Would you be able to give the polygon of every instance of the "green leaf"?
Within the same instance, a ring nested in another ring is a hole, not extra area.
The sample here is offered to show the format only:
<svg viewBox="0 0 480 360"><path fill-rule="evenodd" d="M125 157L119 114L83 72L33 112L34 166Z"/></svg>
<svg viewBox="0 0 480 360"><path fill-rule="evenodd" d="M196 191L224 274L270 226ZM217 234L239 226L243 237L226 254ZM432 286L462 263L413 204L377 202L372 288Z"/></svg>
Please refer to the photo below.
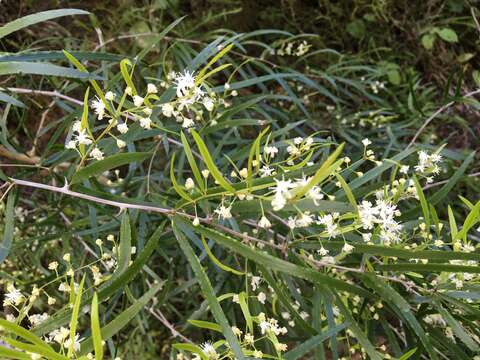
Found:
<svg viewBox="0 0 480 360"><path fill-rule="evenodd" d="M172 223L173 231L178 242L189 262L198 280L203 293L209 304L213 315L218 324L221 326L223 333L237 359L241 360L245 360L242 350L236 336L233 332L223 311L217 299L213 288L198 258L195 254L187 239L177 226L180 219L178 216L174 216Z"/></svg>
<svg viewBox="0 0 480 360"><path fill-rule="evenodd" d="M336 174L336 176L341 185L341 186L345 193L347 197L347 198L354 209L355 211L359 211L357 209L357 203L355 198L350 188L343 178L340 174Z"/></svg>
<svg viewBox="0 0 480 360"><path fill-rule="evenodd" d="M101 174L106 171L116 168L123 165L130 164L134 162L140 162L148 158L152 154L148 152L132 152L130 153L124 153L112 155L105 158L103 160L95 161L85 167L81 169L73 175L71 182L73 184L78 183L85 179Z"/></svg>
<svg viewBox="0 0 480 360"><path fill-rule="evenodd" d="M457 237L458 230L453 212L450 205L448 205L448 212L449 224L451 235L452 242L456 242L455 241Z"/></svg>
<svg viewBox="0 0 480 360"><path fill-rule="evenodd" d="M208 360L208 358L204 353L199 346L193 344L181 343L176 343L172 345L175 349L179 350L188 351L199 355L202 360Z"/></svg>
<svg viewBox="0 0 480 360"><path fill-rule="evenodd" d="M408 271L423 272L441 272L456 273L460 272L471 273L480 273L480 267L476 266L457 265L451 264L427 263L429 264L416 264L404 263L398 264L375 265L375 270L386 271L397 271L404 272Z"/></svg>
<svg viewBox="0 0 480 360"><path fill-rule="evenodd" d="M442 28L437 32L441 39L447 42L452 43L458 42L458 37L456 33L453 29L449 28Z"/></svg>
<svg viewBox="0 0 480 360"><path fill-rule="evenodd" d="M207 77L205 74L206 74L207 69L220 59L233 48L234 44L230 44L224 48L209 61L199 72L197 76L196 84L198 85L201 81Z"/></svg>
<svg viewBox="0 0 480 360"><path fill-rule="evenodd" d="M3 319L0 319L0 325L3 329L3 332L9 332L14 334L30 342L38 347L53 351L53 348L48 344L38 337L31 332L18 325Z"/></svg>
<svg viewBox="0 0 480 360"><path fill-rule="evenodd" d="M203 235L201 235L202 244L203 244L205 250L212 261L216 265L223 270L234 274L240 276L245 275L244 273L236 270L225 265L218 260L211 251Z"/></svg>
<svg viewBox="0 0 480 360"><path fill-rule="evenodd" d="M96 293L95 293L92 300L91 309L91 325L92 339L94 348L95 356L95 360L103 360L103 349L101 332L99 316L98 307L98 298Z"/></svg>
<svg viewBox="0 0 480 360"><path fill-rule="evenodd" d="M132 71L133 71L133 67L131 61L128 59L123 59L120 63L120 68L122 76L124 80L128 87L132 88L132 95L137 95L137 91L134 84L129 71L128 66L132 67Z"/></svg>
<svg viewBox="0 0 480 360"><path fill-rule="evenodd" d="M0 56L0 62L13 61L25 61L29 62L36 61L65 60L65 54L61 51L28 51L27 53L23 52L17 53L5 53ZM96 61L100 61L119 62L126 57L115 54L109 53L89 52L85 52L79 51L77 52L71 52L71 54L80 60Z"/></svg>
<svg viewBox="0 0 480 360"><path fill-rule="evenodd" d="M425 231L426 231L428 235L430 232L430 218L429 207L426 199L421 186L417 179L415 175L413 175L412 179L413 179L415 186L417 194L419 198L425 223L426 225Z"/></svg>
<svg viewBox="0 0 480 360"><path fill-rule="evenodd" d="M0 39L14 32L22 29L29 26L37 23L47 21L56 18L65 16L76 15L87 15L91 13L83 10L77 9L58 9L56 10L52 10L40 12L22 17L6 24L0 28Z"/></svg>
<svg viewBox="0 0 480 360"><path fill-rule="evenodd" d="M416 353L417 349L418 348L414 348L410 350L403 354L398 360L407 360Z"/></svg>
<svg viewBox="0 0 480 360"><path fill-rule="evenodd" d="M222 330L221 326L215 323L207 321L195 320L191 320L191 319L187 322L195 326L200 328L212 330L218 332L222 332Z"/></svg>
<svg viewBox="0 0 480 360"><path fill-rule="evenodd" d="M426 33L428 34L423 35L421 39L422 45L423 45L425 49L430 50L433 48L436 38L435 34L430 33Z"/></svg>
<svg viewBox="0 0 480 360"><path fill-rule="evenodd" d="M120 240L118 248L118 263L117 268L115 272L112 277L113 278L117 277L128 269L131 259L131 232L130 219L129 215L127 211L125 211L122 216L121 224L120 229Z"/></svg>
<svg viewBox="0 0 480 360"><path fill-rule="evenodd" d="M253 326L253 321L249 310L248 303L248 299L245 292L241 292L238 296L241 309L242 312L249 331L252 335L254 331Z"/></svg>
<svg viewBox="0 0 480 360"><path fill-rule="evenodd" d="M116 334L123 328L128 325L131 321L147 304L155 295L161 288L163 284L161 283L157 283L147 292L140 298L135 300L131 306L121 313L113 320L103 327L101 329L101 336L104 341L109 339ZM83 355L91 351L94 347L93 340L91 336L81 344L80 355Z"/></svg>
<svg viewBox="0 0 480 360"><path fill-rule="evenodd" d="M58 354L52 350L47 349L45 348L30 344L21 342L13 339L7 338L2 339L8 344L17 349L23 350L29 353L41 355L46 358L50 360L67 360L69 359L65 356Z"/></svg>
<svg viewBox="0 0 480 360"><path fill-rule="evenodd" d="M186 156L193 173L198 185L203 192L205 189L205 180L201 174L201 173L198 167L195 159L191 150L190 145L188 141L183 132L181 132L181 139Z"/></svg>
<svg viewBox="0 0 480 360"><path fill-rule="evenodd" d="M377 256L386 256L395 257L403 259L430 259L443 261L450 260L469 260L480 261L480 253L468 253L457 251L425 250L409 250L401 248L389 247L378 245L369 245L360 243L356 243L352 253L365 254L369 254ZM323 245L326 249L338 251L344 246L344 241L332 241L334 240L322 243L321 245L318 241L298 241L291 244L292 247L298 247L308 249L320 249Z"/></svg>
<svg viewBox="0 0 480 360"><path fill-rule="evenodd" d="M175 154L174 152L171 160L170 163L170 179L172 183L172 185L174 189L177 193L179 195L184 199L189 202L193 201L193 200L187 192L183 190L183 188L179 186L175 176L174 168L175 160Z"/></svg>
<svg viewBox="0 0 480 360"><path fill-rule="evenodd" d="M88 121L88 113L89 109L88 105L89 93L90 88L88 87L84 95L83 109L82 113L81 122L81 128L86 130L90 136L91 137L93 138L93 135L90 129Z"/></svg>
<svg viewBox="0 0 480 360"><path fill-rule="evenodd" d="M471 210L464 221L462 228L457 234L456 238L458 239L463 238L466 243L467 239L467 234L470 229L480 220L480 202L479 200Z"/></svg>
<svg viewBox="0 0 480 360"><path fill-rule="evenodd" d="M325 161L317 171L313 177L301 188L295 193L295 198L298 199L302 197L314 186L318 184L332 174L341 164L343 160L340 160L334 163L334 162L341 153L344 147L344 143L343 143L337 147L337 148Z"/></svg>
<svg viewBox="0 0 480 360"><path fill-rule="evenodd" d="M14 231L15 199L16 193L12 188L8 195L7 202L5 210L4 223L4 230L2 243L0 245L0 265L6 259L10 251L12 243L13 243Z"/></svg>
<svg viewBox="0 0 480 360"><path fill-rule="evenodd" d="M86 275L84 275L81 281L77 291L75 295L75 302L74 300L72 315L70 323L70 334L69 336L71 341L69 346L67 355L69 358L73 355L74 349L76 330L78 323L78 319L83 292L83 288L85 280ZM71 292L75 294L75 291L72 287Z"/></svg>
<svg viewBox="0 0 480 360"><path fill-rule="evenodd" d="M96 76L73 69L47 63L21 62L16 62L12 61L10 62L0 62L0 75L22 74L26 74L43 75L65 77L70 78L91 79L95 78L100 79L100 77Z"/></svg>
<svg viewBox="0 0 480 360"><path fill-rule="evenodd" d="M11 104L15 106L24 108L26 107L24 103L11 96L6 94L2 92L0 92L0 101L3 102Z"/></svg>
<svg viewBox="0 0 480 360"><path fill-rule="evenodd" d="M307 340L294 348L283 355L283 360L295 360L300 358L307 353L324 341L335 335L339 332L345 329L350 323L342 323L318 335L312 337Z"/></svg>
<svg viewBox="0 0 480 360"><path fill-rule="evenodd" d="M27 360L31 360L31 356L27 354L20 352L16 350L10 349L3 346L0 346L0 356L4 357L6 359L14 359Z"/></svg>
<svg viewBox="0 0 480 360"><path fill-rule="evenodd" d="M88 75L89 81L90 83L93 87L98 96L106 106L107 110L110 111L110 106L106 99L104 94L100 87L95 79ZM84 73L89 74L89 73L85 66L78 61L74 56L64 49L63 52L65 56L69 61L71 63L81 72Z"/></svg>
<svg viewBox="0 0 480 360"><path fill-rule="evenodd" d="M208 169L216 181L226 190L232 193L235 193L235 190L230 183L228 183L216 166L209 152L207 147L204 142L199 135L195 130L191 130L191 133L197 145L205 163Z"/></svg>

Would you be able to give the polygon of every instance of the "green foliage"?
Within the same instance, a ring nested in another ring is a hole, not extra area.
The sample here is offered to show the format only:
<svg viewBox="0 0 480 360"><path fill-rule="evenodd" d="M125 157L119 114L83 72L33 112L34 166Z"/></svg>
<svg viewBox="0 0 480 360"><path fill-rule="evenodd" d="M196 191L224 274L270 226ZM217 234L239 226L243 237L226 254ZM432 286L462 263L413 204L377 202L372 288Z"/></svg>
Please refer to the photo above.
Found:
<svg viewBox="0 0 480 360"><path fill-rule="evenodd" d="M205 359L413 359L428 358L475 359L480 356L479 309L479 211L475 113L480 108L474 90L480 81L476 64L477 9L455 0L439 5L431 0L414 7L391 1L319 2L313 9L308 2L273 2L207 1L202 9L186 1L153 1L143 5L127 0L112 6L108 1L93 5L88 10L64 9L39 12L38 3L26 1L30 15L15 20L8 11L1 32L0 74L5 75L0 98L5 104L0 113L0 235L0 269L3 300L0 357L8 359Z"/></svg>

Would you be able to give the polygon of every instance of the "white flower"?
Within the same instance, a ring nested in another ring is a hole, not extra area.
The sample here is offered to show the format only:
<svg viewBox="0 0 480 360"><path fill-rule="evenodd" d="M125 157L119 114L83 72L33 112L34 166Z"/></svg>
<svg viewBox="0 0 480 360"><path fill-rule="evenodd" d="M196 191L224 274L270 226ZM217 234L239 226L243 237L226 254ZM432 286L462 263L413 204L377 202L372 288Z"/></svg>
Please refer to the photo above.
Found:
<svg viewBox="0 0 480 360"><path fill-rule="evenodd" d="M195 184L192 178L188 177L190 178L187 178L185 184L185 188L188 190L192 190L195 186Z"/></svg>
<svg viewBox="0 0 480 360"><path fill-rule="evenodd" d="M265 154L269 155L271 158L275 157L275 156L278 152L278 148L274 146L265 146L264 150Z"/></svg>
<svg viewBox="0 0 480 360"><path fill-rule="evenodd" d="M76 334L73 341L73 347L74 351L76 351L80 350L80 341L79 336L80 335ZM64 347L67 348L69 348L71 344L71 338L69 337L64 343Z"/></svg>
<svg viewBox="0 0 480 360"><path fill-rule="evenodd" d="M274 187L275 193L273 199L271 203L274 211L277 211L283 208L286 204L287 200L291 198L292 195L289 190L294 187L294 186L291 180L287 180L281 179L283 180L274 179L277 185Z"/></svg>
<svg viewBox="0 0 480 360"><path fill-rule="evenodd" d="M207 169L205 169L201 171L203 177L206 179L209 177L210 171Z"/></svg>
<svg viewBox="0 0 480 360"><path fill-rule="evenodd" d="M72 126L72 131L76 132L80 132L82 129L82 125L80 121L75 121Z"/></svg>
<svg viewBox="0 0 480 360"><path fill-rule="evenodd" d="M313 216L308 212L304 212L306 213L301 213L299 217L297 218L296 222L296 226L299 227L306 227L310 226L313 222Z"/></svg>
<svg viewBox="0 0 480 360"><path fill-rule="evenodd" d="M268 219L267 217L263 216L262 217L258 223L258 226L262 228L269 228L271 227L271 223Z"/></svg>
<svg viewBox="0 0 480 360"><path fill-rule="evenodd" d="M438 163L442 160L442 156L436 153L430 155L424 151L420 151L418 154L418 163L415 167L415 170L421 173L425 173L430 174L428 173L438 174L440 170Z"/></svg>
<svg viewBox="0 0 480 360"><path fill-rule="evenodd" d="M83 130L79 131L77 136L75 140L80 144L83 145L89 145L93 142L89 135L87 133L85 129L81 129Z"/></svg>
<svg viewBox="0 0 480 360"><path fill-rule="evenodd" d="M203 101L203 104L207 110L207 111L211 112L212 111L214 107L214 103L212 99L209 97L205 97Z"/></svg>
<svg viewBox="0 0 480 360"><path fill-rule="evenodd" d="M48 341L50 342L54 341L60 344L64 342L64 340L68 337L70 332L69 329L68 329L64 327L59 328L61 329L57 329L48 334Z"/></svg>
<svg viewBox="0 0 480 360"><path fill-rule="evenodd" d="M145 129L151 129L151 124L152 122L150 118L148 117L144 117L146 118L140 118L140 126Z"/></svg>
<svg viewBox="0 0 480 360"><path fill-rule="evenodd" d="M106 100L113 101L116 95L111 91L108 91L105 95Z"/></svg>
<svg viewBox="0 0 480 360"><path fill-rule="evenodd" d="M342 251L346 253L347 253L347 254L352 252L354 248L355 247L347 243L346 242L342 248Z"/></svg>
<svg viewBox="0 0 480 360"><path fill-rule="evenodd" d="M192 220L192 225L196 227L197 226L199 226L200 222L200 221L198 217L195 217L193 221Z"/></svg>
<svg viewBox="0 0 480 360"><path fill-rule="evenodd" d="M321 256L325 256L328 255L329 251L330 250L325 249L323 246L318 250L318 254Z"/></svg>
<svg viewBox="0 0 480 360"><path fill-rule="evenodd" d="M400 168L400 173L407 174L409 170L410 167L407 165L402 165Z"/></svg>
<svg viewBox="0 0 480 360"><path fill-rule="evenodd" d="M200 345L201 349L205 355L209 359L215 360L219 358L219 356L211 342L205 342L201 346Z"/></svg>
<svg viewBox="0 0 480 360"><path fill-rule="evenodd" d="M258 287L261 280L261 277L257 276L252 276L251 281L251 283L252 291L256 291L256 290Z"/></svg>
<svg viewBox="0 0 480 360"><path fill-rule="evenodd" d="M293 141L294 143L294 144L298 145L302 143L303 142L303 138L301 137L296 137L296 139L295 137Z"/></svg>
<svg viewBox="0 0 480 360"><path fill-rule="evenodd" d="M137 95L136 94L133 98L134 105L137 107L139 107L143 105L144 99L143 97Z"/></svg>
<svg viewBox="0 0 480 360"><path fill-rule="evenodd" d="M122 134L124 134L128 132L128 127L126 123L119 123L116 127L118 131Z"/></svg>
<svg viewBox="0 0 480 360"><path fill-rule="evenodd" d="M192 73L186 69L183 73L180 73L176 74L174 81L177 91L177 96L179 97L183 97L188 95L189 90L195 87L195 78L192 71Z"/></svg>
<svg viewBox="0 0 480 360"><path fill-rule="evenodd" d="M76 147L76 141L72 140L68 141L68 142L65 147L68 149L75 149Z"/></svg>
<svg viewBox="0 0 480 360"><path fill-rule="evenodd" d="M165 103L164 105L163 103L161 110L162 108L162 114L166 117L171 117L174 113L174 107L169 103Z"/></svg>
<svg viewBox="0 0 480 360"><path fill-rule="evenodd" d="M263 167L259 169L260 175L262 177L267 177L273 175L274 171L274 169L273 168L266 165L263 166Z"/></svg>
<svg viewBox="0 0 480 360"><path fill-rule="evenodd" d="M47 319L48 318L48 314L45 312L42 314L33 314L28 316L28 318L32 326L36 326Z"/></svg>
<svg viewBox="0 0 480 360"><path fill-rule="evenodd" d="M293 230L294 229L296 228L296 218L290 216L289 218L288 216L287 223L288 227Z"/></svg>
<svg viewBox="0 0 480 360"><path fill-rule="evenodd" d="M97 147L96 147L90 152L90 156L95 159L98 160L102 160L104 157L104 155L102 151Z"/></svg>
<svg viewBox="0 0 480 360"><path fill-rule="evenodd" d="M329 237L336 237L338 234L338 226L334 221L334 217L330 214L328 214L323 216L319 216L318 221L317 223L325 226Z"/></svg>
<svg viewBox="0 0 480 360"><path fill-rule="evenodd" d="M364 242L369 242L371 240L372 234L370 233L362 233L362 237Z"/></svg>
<svg viewBox="0 0 480 360"><path fill-rule="evenodd" d="M300 149L293 145L289 145L286 150L287 150L288 153L293 156L297 156L301 154L301 153Z"/></svg>
<svg viewBox="0 0 480 360"><path fill-rule="evenodd" d="M364 229L372 229L374 224L376 221L376 216L378 213L378 209L375 207L373 207L372 203L364 200L358 207L359 216L362 223Z"/></svg>
<svg viewBox="0 0 480 360"><path fill-rule="evenodd" d="M4 298L3 304L4 306L13 305L19 305L24 299L25 298L23 294L17 289L15 287L12 283L7 286L7 293L5 293Z"/></svg>
<svg viewBox="0 0 480 360"><path fill-rule="evenodd" d="M117 147L120 148L124 148L126 146L126 142L120 139L117 139L116 142Z"/></svg>
<svg viewBox="0 0 480 360"><path fill-rule="evenodd" d="M266 296L264 292L260 292L257 296L257 299L260 303L265 304L266 298Z"/></svg>
<svg viewBox="0 0 480 360"><path fill-rule="evenodd" d="M366 147L372 143L368 138L366 138L362 140L362 144Z"/></svg>
<svg viewBox="0 0 480 360"><path fill-rule="evenodd" d="M194 126L195 123L194 122L192 119L185 117L183 120L182 127L184 128L188 128Z"/></svg>
<svg viewBox="0 0 480 360"><path fill-rule="evenodd" d="M158 91L157 87L154 84L150 83L148 84L147 85L147 93L150 94L156 94Z"/></svg>
<svg viewBox="0 0 480 360"><path fill-rule="evenodd" d="M103 119L103 118L105 114L105 105L102 100L97 97L93 100L92 99L91 105L97 115L99 120Z"/></svg>
<svg viewBox="0 0 480 360"><path fill-rule="evenodd" d="M223 204L218 208L213 211L220 217L218 218L228 219L232 217L231 211L231 207L225 207Z"/></svg>

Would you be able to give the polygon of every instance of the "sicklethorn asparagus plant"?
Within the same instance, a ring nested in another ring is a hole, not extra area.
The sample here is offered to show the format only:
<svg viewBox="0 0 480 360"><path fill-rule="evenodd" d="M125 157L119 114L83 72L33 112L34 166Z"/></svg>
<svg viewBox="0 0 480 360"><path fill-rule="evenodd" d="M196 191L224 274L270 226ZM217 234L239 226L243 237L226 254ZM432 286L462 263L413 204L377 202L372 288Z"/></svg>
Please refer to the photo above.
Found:
<svg viewBox="0 0 480 360"><path fill-rule="evenodd" d="M462 166L432 195L427 190L448 171L444 146L421 148L410 147L394 153L378 148L367 138L358 138L356 150L297 123L292 125L279 102L299 100L289 91L271 95L263 83L272 79L285 86L284 76L300 83L306 79L292 71L261 76L250 75L249 61L235 63L234 44L242 38L218 38L185 64L166 59L154 77L146 75L142 57L122 60L112 81L81 83L85 100L66 131L64 149L47 161L50 183L4 176L2 263L3 308L1 356L9 359L121 359L125 347L117 345L138 333L145 337L155 329L153 318L175 338L161 354L168 359L244 359L357 358L374 359L441 358L445 346L454 347L465 358L476 358L479 351L478 312L478 237L471 232L479 219L480 204L461 199L468 211L465 221L459 225L450 205L442 212L437 208L473 159L473 154L466 158ZM52 196L47 209L16 206L18 189L37 189ZM20 245L33 252L46 247L31 274L21 272L12 252ZM302 42L282 42L276 54L302 57L312 45ZM79 73L89 73L86 67L70 52L63 53ZM385 86L380 83L371 86L374 94ZM32 220L38 224L36 233L27 226ZM185 336L191 325L200 331ZM256 85L265 93L255 95Z"/></svg>

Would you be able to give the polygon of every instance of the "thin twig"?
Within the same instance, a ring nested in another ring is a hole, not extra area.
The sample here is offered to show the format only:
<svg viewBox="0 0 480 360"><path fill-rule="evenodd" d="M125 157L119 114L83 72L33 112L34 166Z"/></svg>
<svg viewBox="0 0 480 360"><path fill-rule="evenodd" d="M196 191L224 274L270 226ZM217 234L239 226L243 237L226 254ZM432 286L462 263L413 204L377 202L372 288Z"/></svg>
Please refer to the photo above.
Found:
<svg viewBox="0 0 480 360"><path fill-rule="evenodd" d="M186 218L193 219L196 217L187 213L177 211L176 209L134 204L110 200L70 190L67 183L62 187L58 187L50 185L12 178L9 178L11 182L17 185L36 188L50 191L60 193L65 195L79 198L105 205L116 207L121 210L132 209L159 213L165 215L180 215ZM216 227L222 231L238 238L267 245L281 250L281 245L274 244L236 231L214 222L209 218L199 218L199 221L205 224Z"/></svg>
<svg viewBox="0 0 480 360"><path fill-rule="evenodd" d="M410 142L407 147L407 149L411 147L415 142L419 136L428 125L433 120L439 115L457 102L457 100L453 100L448 103L442 106L427 119L418 130ZM468 93L463 96L462 99L468 98L480 93L480 89L476 90Z"/></svg>
<svg viewBox="0 0 480 360"><path fill-rule="evenodd" d="M438 186L443 185L449 182L449 179L441 181L434 183L428 184L423 187L423 191L424 190L434 187ZM480 176L480 172L476 172L474 173L473 173L465 175L467 177L478 177Z"/></svg>
<svg viewBox="0 0 480 360"><path fill-rule="evenodd" d="M150 313L156 318L166 327L169 329L173 337L178 337L184 341L188 343L193 344L193 342L189 339L177 331L174 326L170 323L160 310L157 309L156 311L151 308L149 308Z"/></svg>
<svg viewBox="0 0 480 360"><path fill-rule="evenodd" d="M50 185L23 180L13 178L9 178L12 182L18 185L42 189L63 194L66 195L84 199L90 201L102 204L119 208L120 210L129 209L134 209L147 211L151 212L155 212L167 215L172 215L177 213L176 210L158 207L134 204L127 203L110 200L97 197L94 196L73 191L68 188L68 184L62 187L58 187ZM189 217L194 217L188 214L182 213L180 214Z"/></svg>

